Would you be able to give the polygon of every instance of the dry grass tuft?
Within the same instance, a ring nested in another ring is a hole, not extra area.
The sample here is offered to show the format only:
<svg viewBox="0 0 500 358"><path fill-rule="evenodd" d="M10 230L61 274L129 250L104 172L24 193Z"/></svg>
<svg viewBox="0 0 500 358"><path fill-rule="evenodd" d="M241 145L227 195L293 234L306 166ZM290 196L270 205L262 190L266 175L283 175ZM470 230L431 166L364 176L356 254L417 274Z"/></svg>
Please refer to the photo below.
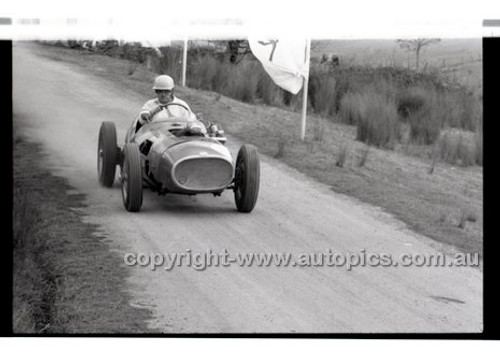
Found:
<svg viewBox="0 0 500 358"><path fill-rule="evenodd" d="M455 165L464 166L464 167L476 164L482 164L482 138L478 141L478 135L473 133L456 130L446 130L439 139L437 144L440 158L446 162Z"/></svg>
<svg viewBox="0 0 500 358"><path fill-rule="evenodd" d="M346 145L342 145L338 154L336 162L336 166L339 167L343 168L345 165L347 158L347 147Z"/></svg>
<svg viewBox="0 0 500 358"><path fill-rule="evenodd" d="M364 167L366 164L368 157L370 147L369 146L365 146L361 151L361 152L357 165L359 167Z"/></svg>
<svg viewBox="0 0 500 358"><path fill-rule="evenodd" d="M325 120L322 116L320 118L312 123L312 126L313 140L319 142L323 142L325 137L325 129L326 127Z"/></svg>
<svg viewBox="0 0 500 358"><path fill-rule="evenodd" d="M358 120L357 131L357 140L379 147L392 148L400 138L400 125L394 100L382 95L372 92L363 94L359 99L357 105L360 110L360 116Z"/></svg>
<svg viewBox="0 0 500 358"><path fill-rule="evenodd" d="M284 157L285 153L286 139L282 136L280 136L278 140L278 148L276 154L273 156L276 158L280 158Z"/></svg>

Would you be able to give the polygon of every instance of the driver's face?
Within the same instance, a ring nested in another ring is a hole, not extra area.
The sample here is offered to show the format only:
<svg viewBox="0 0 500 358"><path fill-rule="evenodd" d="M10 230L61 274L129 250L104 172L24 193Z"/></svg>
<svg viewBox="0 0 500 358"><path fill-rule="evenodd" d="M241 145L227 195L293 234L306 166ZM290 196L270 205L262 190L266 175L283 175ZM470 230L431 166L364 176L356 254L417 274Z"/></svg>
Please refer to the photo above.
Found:
<svg viewBox="0 0 500 358"><path fill-rule="evenodd" d="M165 104L169 103L173 101L173 90L155 90L156 94L158 99L161 104Z"/></svg>

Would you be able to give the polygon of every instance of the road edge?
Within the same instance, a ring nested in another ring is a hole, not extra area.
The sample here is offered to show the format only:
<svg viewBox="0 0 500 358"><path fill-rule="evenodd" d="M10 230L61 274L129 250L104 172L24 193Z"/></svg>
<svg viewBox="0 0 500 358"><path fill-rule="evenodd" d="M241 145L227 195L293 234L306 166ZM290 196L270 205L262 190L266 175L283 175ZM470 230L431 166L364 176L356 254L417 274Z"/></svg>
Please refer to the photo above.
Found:
<svg viewBox="0 0 500 358"><path fill-rule="evenodd" d="M14 120L13 149L13 282L12 329L14 334L131 334L149 332L146 321L151 318L151 311L130 306L130 295L124 291L127 273L121 269L122 259L120 255L112 253L102 234L97 234L99 226L83 222L84 214L78 208L84 207L85 195L77 193L68 183L67 179L55 176L43 166L43 155L39 144L27 141L19 129L19 123Z"/></svg>

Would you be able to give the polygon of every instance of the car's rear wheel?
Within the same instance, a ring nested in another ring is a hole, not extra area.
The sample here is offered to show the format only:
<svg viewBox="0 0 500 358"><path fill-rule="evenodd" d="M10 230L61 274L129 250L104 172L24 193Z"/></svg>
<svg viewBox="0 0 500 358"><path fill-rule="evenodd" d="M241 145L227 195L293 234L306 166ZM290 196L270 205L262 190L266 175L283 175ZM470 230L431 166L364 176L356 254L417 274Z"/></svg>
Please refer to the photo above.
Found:
<svg viewBox="0 0 500 358"><path fill-rule="evenodd" d="M253 145L243 145L240 149L238 153L235 170L234 188L235 200L238 211L248 213L254 209L258 196L260 181L260 162L257 150Z"/></svg>
<svg viewBox="0 0 500 358"><path fill-rule="evenodd" d="M137 145L133 143L129 143L124 145L123 154L123 160L121 176L122 186L122 195L123 203L127 211L135 212L140 210L142 203L143 196L142 177L140 153Z"/></svg>
<svg viewBox="0 0 500 358"><path fill-rule="evenodd" d="M107 121L101 124L98 142L97 165L99 182L106 187L111 187L114 181L117 162L118 154L117 140L115 123Z"/></svg>

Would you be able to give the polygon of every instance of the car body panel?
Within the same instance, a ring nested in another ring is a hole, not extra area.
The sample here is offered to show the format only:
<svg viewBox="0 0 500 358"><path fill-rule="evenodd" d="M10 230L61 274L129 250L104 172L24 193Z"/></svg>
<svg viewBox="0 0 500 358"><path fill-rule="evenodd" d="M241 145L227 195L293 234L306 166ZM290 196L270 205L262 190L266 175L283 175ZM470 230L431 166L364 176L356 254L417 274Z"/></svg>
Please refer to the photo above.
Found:
<svg viewBox="0 0 500 358"><path fill-rule="evenodd" d="M135 133L137 121L134 122L127 133L125 143L136 143L140 149L143 178L145 184L162 193L192 194L205 193L220 193L231 184L234 177L234 161L228 148L212 137L205 135L175 135L179 131L186 127L193 120L182 118L173 118L168 120L154 121L143 126Z"/></svg>

